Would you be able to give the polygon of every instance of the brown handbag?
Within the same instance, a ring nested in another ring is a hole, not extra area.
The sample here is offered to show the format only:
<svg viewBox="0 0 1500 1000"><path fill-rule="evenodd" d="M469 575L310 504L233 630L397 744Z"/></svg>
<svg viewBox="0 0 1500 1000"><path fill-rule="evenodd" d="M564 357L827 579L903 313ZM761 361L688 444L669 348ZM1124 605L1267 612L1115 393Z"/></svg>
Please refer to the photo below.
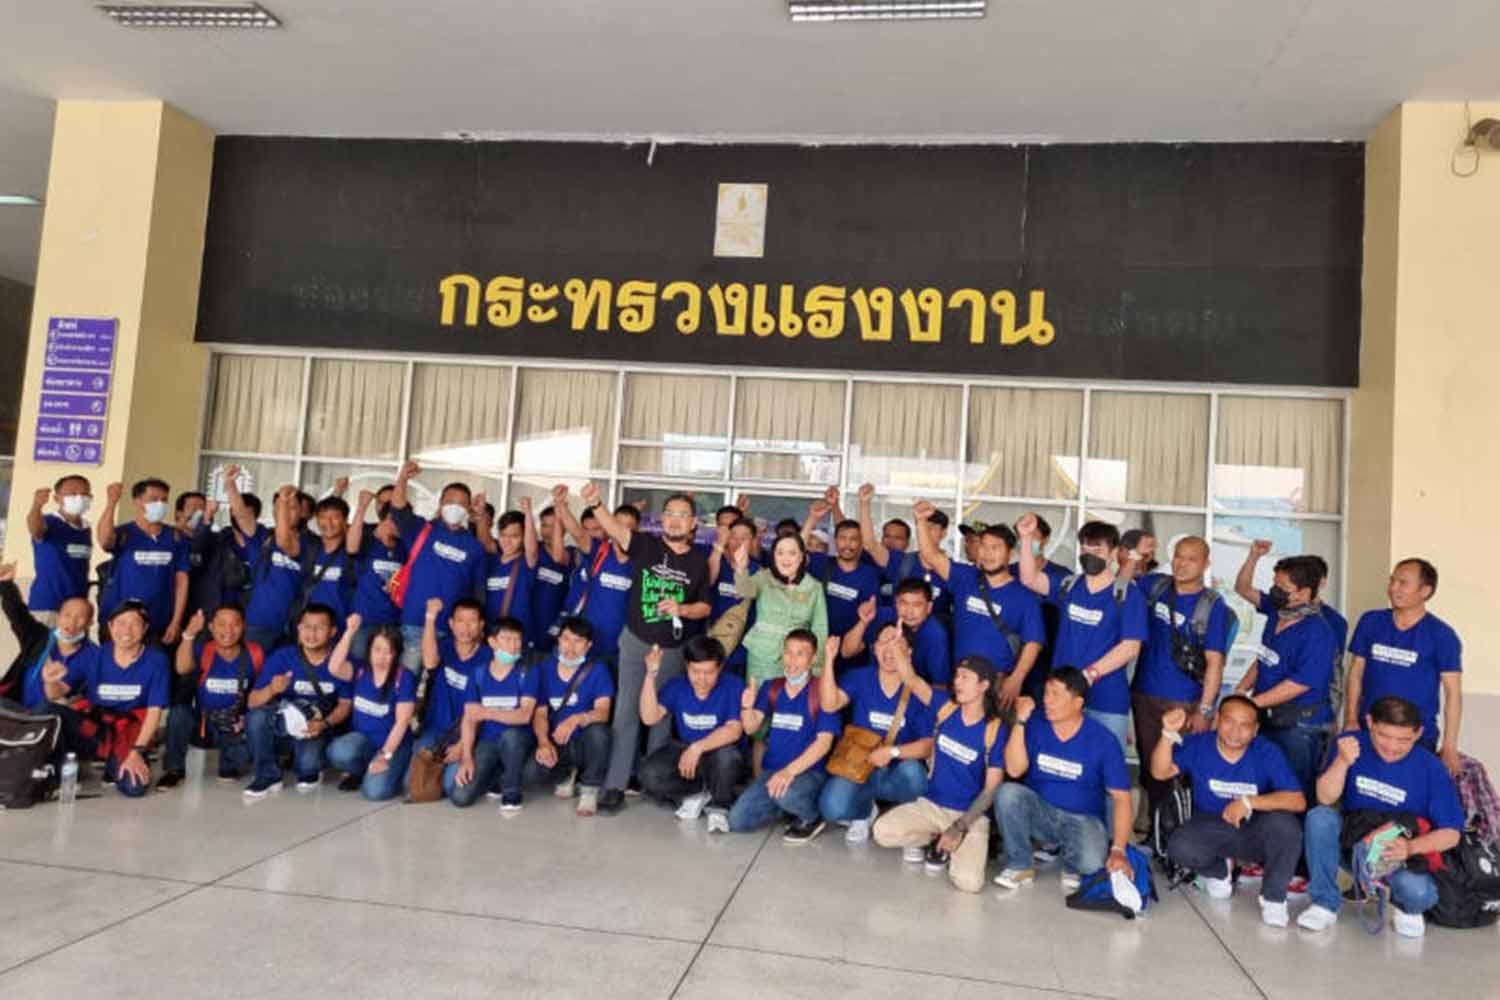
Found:
<svg viewBox="0 0 1500 1000"><path fill-rule="evenodd" d="M442 779L445 767L444 755L435 751L434 747L423 747L412 758L409 768L409 779L407 801L414 803L424 803L437 801L443 799Z"/></svg>
<svg viewBox="0 0 1500 1000"><path fill-rule="evenodd" d="M902 727L911 694L910 686L903 685L892 724L884 736L870 729L852 724L845 727L839 741L829 757L826 769L829 775L842 778L856 784L866 783L875 768L869 757L875 749L893 744Z"/></svg>

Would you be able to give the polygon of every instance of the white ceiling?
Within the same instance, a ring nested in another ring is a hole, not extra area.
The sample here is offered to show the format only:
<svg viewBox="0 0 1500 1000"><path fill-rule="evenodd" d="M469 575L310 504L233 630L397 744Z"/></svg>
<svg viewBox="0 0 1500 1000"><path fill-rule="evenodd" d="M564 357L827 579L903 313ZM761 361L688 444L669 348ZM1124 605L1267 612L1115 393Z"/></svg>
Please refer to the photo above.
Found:
<svg viewBox="0 0 1500 1000"><path fill-rule="evenodd" d="M165 98L223 133L433 137L464 128L524 137L741 139L783 141L1106 141L1358 139L1403 100L1500 97L1500 2L1489 0L1137 0L1133 2L994 0L982 22L791 24L780 0L262 0L287 23L276 32L154 32L117 27L84 0L0 0L0 193L43 193L53 99ZM0 207L0 275L32 279L41 211Z"/></svg>

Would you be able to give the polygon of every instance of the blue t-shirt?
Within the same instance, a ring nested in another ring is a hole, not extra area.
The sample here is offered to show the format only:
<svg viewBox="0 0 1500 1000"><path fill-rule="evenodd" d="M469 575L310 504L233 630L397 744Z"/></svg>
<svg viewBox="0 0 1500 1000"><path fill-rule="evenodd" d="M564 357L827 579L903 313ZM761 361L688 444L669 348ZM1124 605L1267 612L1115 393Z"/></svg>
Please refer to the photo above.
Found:
<svg viewBox="0 0 1500 1000"><path fill-rule="evenodd" d="M488 554L479 540L467 529L454 530L441 523L431 523L431 529L412 566L402 611L402 625L421 627L424 623L427 600L435 596L443 601L442 621L451 615L453 603L462 597L478 597L483 591ZM404 508L394 511L403 541L410 550L428 523Z"/></svg>
<svg viewBox="0 0 1500 1000"><path fill-rule="evenodd" d="M983 788L988 767L1003 768L1004 748L1007 736L1004 725L998 727L994 743L987 755L985 751L985 736L989 721L985 716L973 725L965 725L961 709L954 710L942 723L937 721L942 705L948 700L945 692L934 692L931 707L933 724L930 733L935 739L932 770L925 797L938 805L948 809L967 810Z"/></svg>
<svg viewBox="0 0 1500 1000"><path fill-rule="evenodd" d="M297 645L287 645L277 649L267 658L253 688L258 690L268 687L274 677L284 675L290 677L291 682L287 690L287 696L305 699L333 697L341 701L352 697L353 683L336 678L329 670L330 657L327 655L309 671L306 667L302 652ZM317 685L316 691L308 676L310 672Z"/></svg>
<svg viewBox="0 0 1500 1000"><path fill-rule="evenodd" d="M953 671L950 639L947 630L934 614L930 614L910 637L914 669L930 684L946 686L951 683ZM881 608L865 631L866 664L874 665L874 637L888 622L900 622L893 608Z"/></svg>
<svg viewBox="0 0 1500 1000"><path fill-rule="evenodd" d="M124 669L115 664L113 643L107 643L87 658L87 672L84 678L84 688L88 701L95 706L121 712L152 708L167 708L169 700L171 672L165 651L155 646L147 646L136 661Z"/></svg>
<svg viewBox="0 0 1500 1000"><path fill-rule="evenodd" d="M569 562L560 564L553 560L547 548L542 545L532 585L531 606L531 619L537 650L550 651L555 644L555 634L551 631L560 618L569 586L572 552L569 548Z"/></svg>
<svg viewBox="0 0 1500 1000"><path fill-rule="evenodd" d="M1009 673L1016 664L1007 639L996 626L990 614L991 605L1005 626L1024 644L1032 642L1043 643L1046 639L1039 598L1015 578L998 588L988 588L976 566L951 561L948 581L953 598L954 616L954 662L970 655L987 657L1001 673Z"/></svg>
<svg viewBox="0 0 1500 1000"><path fill-rule="evenodd" d="M1221 814L1231 801L1243 797L1282 791L1301 792L1302 787L1280 747L1266 737L1258 736L1251 741L1238 761L1231 763L1224 759L1218 745L1217 734L1212 731L1186 736L1181 746L1174 748L1173 756L1176 766L1191 777L1194 813Z"/></svg>
<svg viewBox="0 0 1500 1000"><path fill-rule="evenodd" d="M1138 584L1148 603L1148 638L1139 657L1135 679L1135 689L1144 694L1175 701L1196 702L1202 697L1202 686L1179 668L1172 655L1174 629L1184 640L1199 641L1192 627L1192 620L1200 599L1211 592L1206 590L1188 594L1176 594L1171 576L1164 574L1150 574ZM1226 654L1229 646L1231 614L1226 600L1221 597L1214 601L1208 620L1208 629L1201 646L1205 651ZM1156 602L1148 600L1161 581L1165 581L1166 587Z"/></svg>
<svg viewBox="0 0 1500 1000"><path fill-rule="evenodd" d="M44 518L44 533L41 539L33 539L32 543L35 577L29 593L28 606L32 612L58 611L65 600L86 595L92 544L91 533L86 526L75 528L59 515L47 514Z"/></svg>
<svg viewBox="0 0 1500 1000"><path fill-rule="evenodd" d="M881 686L878 669L862 666L839 675L838 686L849 698L850 718L853 724L876 732L884 736L894 723L901 690L900 683L888 696ZM913 694L908 701L902 724L894 742L899 745L925 738L931 731L930 712Z"/></svg>
<svg viewBox="0 0 1500 1000"><path fill-rule="evenodd" d="M92 660L98 653L98 646L85 639L71 654L64 656L58 654L54 637L49 643L45 653L28 667L23 681L22 702L27 709L36 710L45 706L48 702L42 677L42 671L47 661L54 660L63 664L67 671L65 683L70 692L76 691L86 681Z"/></svg>
<svg viewBox="0 0 1500 1000"><path fill-rule="evenodd" d="M622 558L613 545L603 542L595 542L595 548L581 560L579 573L584 583L582 615L594 628L594 638L590 655L606 657L615 655L618 651L619 637L625 623L628 599L633 579L633 573L628 558ZM605 546L605 553L600 561L599 546ZM597 561L598 571L593 570Z"/></svg>
<svg viewBox="0 0 1500 1000"><path fill-rule="evenodd" d="M461 720L465 704L468 700L474 674L488 669L494 653L482 640L467 659L461 657L453 640L447 636L438 640L440 663L431 673L428 682L428 699L422 724L423 732L441 736Z"/></svg>
<svg viewBox="0 0 1500 1000"><path fill-rule="evenodd" d="M1130 780L1119 741L1102 723L1085 716L1078 731L1067 741L1059 740L1053 725L1038 711L1025 726L1025 744L1029 762L1025 783L1054 807L1067 812L1098 817L1108 828L1111 822L1110 790L1129 792Z"/></svg>
<svg viewBox="0 0 1500 1000"><path fill-rule="evenodd" d="M507 595L513 587L515 595L509 598L509 608L503 612L520 621L523 627L523 645L530 647L534 640L534 629L531 617L532 590L535 571L527 562L524 553L519 553L506 562L498 552L486 558L485 591L485 613L487 622L492 624L500 618L507 602Z"/></svg>
<svg viewBox="0 0 1500 1000"><path fill-rule="evenodd" d="M1044 646L1034 668L1044 670L1051 667L1061 620L1060 609L1056 604L1043 600L1042 605L1042 615L1047 638ZM1042 571L1048 579L1050 587L1055 590L1061 581L1073 574L1068 567L1045 559L1042 563ZM1009 568L1011 575L1020 579L1019 562L1013 562Z"/></svg>
<svg viewBox="0 0 1500 1000"><path fill-rule="evenodd" d="M361 616L362 627L400 623L401 611L390 598L386 588L390 581L405 563L408 549L398 537L394 545L387 546L372 534L367 537L356 563L357 579L354 600L354 611Z"/></svg>
<svg viewBox="0 0 1500 1000"><path fill-rule="evenodd" d="M215 650L206 675L202 673L201 667L204 651L212 642L206 638L201 638L194 644L194 670L198 677L197 694L197 704L200 711L210 712L236 707L240 698L240 657L226 661ZM251 690L257 677L254 659L247 644L241 643L246 667L245 689Z"/></svg>
<svg viewBox="0 0 1500 1000"><path fill-rule="evenodd" d="M1379 757L1367 733L1359 733L1360 755L1347 772L1342 799L1343 811L1372 810L1380 812L1409 813L1425 818L1437 829L1464 830L1466 817L1453 780L1437 755L1417 745L1400 761L1389 763Z"/></svg>
<svg viewBox="0 0 1500 1000"><path fill-rule="evenodd" d="M242 558L252 561L246 550L253 552L252 587L245 615L247 625L258 628L282 631L286 629L291 609L300 594L304 575L304 566L309 552L304 552L296 558L289 555L273 540L266 546L267 536L260 535L241 550Z"/></svg>
<svg viewBox="0 0 1500 1000"><path fill-rule="evenodd" d="M1437 616L1427 613L1405 632L1396 627L1393 611L1387 609L1364 613L1358 622L1349 650L1365 660L1359 709L1359 727L1364 729L1366 716L1371 706L1382 697L1399 696L1417 705L1423 720L1425 742L1437 740L1442 673L1461 673L1462 646L1456 632Z"/></svg>
<svg viewBox="0 0 1500 1000"><path fill-rule="evenodd" d="M841 732L842 726L839 714L816 711L809 703L809 698L816 698L817 682L809 674L801 690L795 693L783 686L773 711L770 701L773 683L762 684L757 691L754 706L756 711L765 713L770 724L762 772L769 774L786 766L803 753L814 741L819 734L827 733L835 737Z"/></svg>
<svg viewBox="0 0 1500 1000"><path fill-rule="evenodd" d="M1291 703L1318 709L1304 721L1308 724L1320 724L1332 721L1333 717L1329 689L1337 647L1332 630L1320 616L1304 618L1277 634L1278 617L1273 614L1267 618L1258 657L1258 668L1253 693L1259 695L1288 679L1307 687Z"/></svg>
<svg viewBox="0 0 1500 1000"><path fill-rule="evenodd" d="M883 577L872 562L862 559L852 571L843 570L836 558L825 553L811 553L809 557L809 574L824 584L829 634L841 636L850 630L858 621L858 606L871 597L879 594Z"/></svg>
<svg viewBox="0 0 1500 1000"><path fill-rule="evenodd" d="M389 669L395 672L395 679L387 678L391 688L382 696L381 687L375 681L373 669L368 664L357 663L353 692L352 729L366 736L378 752L384 745L396 722L396 705L401 704L414 704L416 675L394 663ZM409 727L402 743L411 740L411 732Z"/></svg>
<svg viewBox="0 0 1500 1000"><path fill-rule="evenodd" d="M570 716L592 712L596 701L601 698L613 698L616 692L614 683L606 666L596 660L586 660L577 670L588 669L588 673L578 684L565 705L562 700L575 673L564 680L557 657L552 655L540 665L540 698L545 701L549 714L549 727L553 731Z"/></svg>
<svg viewBox="0 0 1500 1000"><path fill-rule="evenodd" d="M1079 574L1067 593L1061 592L1065 581L1048 577L1051 589L1048 600L1060 607L1060 625L1053 660L1055 667L1075 667L1081 670L1095 662L1124 640L1144 641L1147 637L1145 600L1138 587L1126 584L1121 599L1117 600L1115 581L1096 593L1090 592L1087 578ZM1086 708L1106 713L1125 714L1131 710L1126 668L1121 667L1108 673L1090 688Z"/></svg>
<svg viewBox="0 0 1500 1000"><path fill-rule="evenodd" d="M115 565L106 596L100 601L104 616L127 600L140 600L147 606L150 632L159 634L171 623L174 603L176 573L188 573L188 544L172 527L163 525L155 538L131 521L117 527L114 547L111 551Z"/></svg>
<svg viewBox="0 0 1500 1000"><path fill-rule="evenodd" d="M687 744L702 738L729 721L740 719L740 707L745 685L742 678L722 670L715 685L706 698L699 698L687 676L678 676L663 686L658 696L658 703L670 713L674 721L677 740Z"/></svg>
<svg viewBox="0 0 1500 1000"><path fill-rule="evenodd" d="M710 624L715 622L737 604L745 599L737 595L734 582L735 572L727 553L721 560L719 576L711 592L712 600L711 605ZM748 654L743 642L737 644L724 663L725 668L743 668L747 663ZM754 625L756 602L751 600L748 607L745 628L746 633ZM752 575L760 569L758 561L751 559L746 573Z"/></svg>
<svg viewBox="0 0 1500 1000"><path fill-rule="evenodd" d="M311 576L318 581L309 592L308 602L325 604L334 610L336 627L342 630L345 620L354 608L358 563L356 557L348 555L342 543L332 552L325 550L320 539L314 551Z"/></svg>
<svg viewBox="0 0 1500 1000"><path fill-rule="evenodd" d="M503 677L496 678L490 666L482 667L474 673L465 701L488 709L510 711L523 708L525 699L537 700L540 692L540 671L533 669L525 670L518 663L511 665ZM518 725L485 719L478 727L476 742L497 740L509 729L530 729L530 722Z"/></svg>

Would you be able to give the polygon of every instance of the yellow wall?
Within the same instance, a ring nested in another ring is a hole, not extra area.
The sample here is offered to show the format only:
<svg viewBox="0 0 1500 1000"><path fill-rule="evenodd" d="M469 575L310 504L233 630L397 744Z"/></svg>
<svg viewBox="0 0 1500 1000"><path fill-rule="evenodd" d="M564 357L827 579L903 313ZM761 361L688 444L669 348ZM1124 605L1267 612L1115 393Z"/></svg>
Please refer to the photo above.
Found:
<svg viewBox="0 0 1500 1000"><path fill-rule="evenodd" d="M160 101L116 102L63 101L58 104L17 444L6 559L18 561L22 578L30 577L30 548L23 524L33 491L68 471L81 471L93 482L96 510L102 505L106 483L119 479L127 484L148 474L164 477L178 490L194 483L207 353L193 344L213 146L212 132ZM31 461L47 323L50 316L114 317L119 323L103 465L93 469ZM128 500L122 505L121 518L133 516Z"/></svg>
<svg viewBox="0 0 1500 1000"><path fill-rule="evenodd" d="M1349 583L1350 612L1384 606L1384 581L1393 560L1414 554L1429 558L1440 570L1440 587L1432 608L1458 630L1465 643L1466 691L1500 693L1500 580L1491 569L1486 524L1500 491L1500 467L1493 458L1500 433L1500 311L1495 294L1500 285L1500 150L1483 156L1477 176L1458 178L1450 167L1452 154L1468 128L1462 103L1408 103L1393 111L1370 138L1366 169L1366 230L1361 384L1352 411ZM1471 118L1500 117L1500 103L1471 105Z"/></svg>

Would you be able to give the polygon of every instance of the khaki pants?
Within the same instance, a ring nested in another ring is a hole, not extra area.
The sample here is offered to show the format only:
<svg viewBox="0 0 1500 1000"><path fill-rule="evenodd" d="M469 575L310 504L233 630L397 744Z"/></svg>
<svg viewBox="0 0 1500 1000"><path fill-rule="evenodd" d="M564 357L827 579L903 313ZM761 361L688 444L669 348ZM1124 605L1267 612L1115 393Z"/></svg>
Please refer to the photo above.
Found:
<svg viewBox="0 0 1500 1000"><path fill-rule="evenodd" d="M876 843L883 847L925 847L962 815L961 811L945 808L923 797L888 811L877 820L872 831ZM982 817L975 821L959 846L950 856L948 874L951 884L961 891L978 893L985 884L988 842L988 817Z"/></svg>

